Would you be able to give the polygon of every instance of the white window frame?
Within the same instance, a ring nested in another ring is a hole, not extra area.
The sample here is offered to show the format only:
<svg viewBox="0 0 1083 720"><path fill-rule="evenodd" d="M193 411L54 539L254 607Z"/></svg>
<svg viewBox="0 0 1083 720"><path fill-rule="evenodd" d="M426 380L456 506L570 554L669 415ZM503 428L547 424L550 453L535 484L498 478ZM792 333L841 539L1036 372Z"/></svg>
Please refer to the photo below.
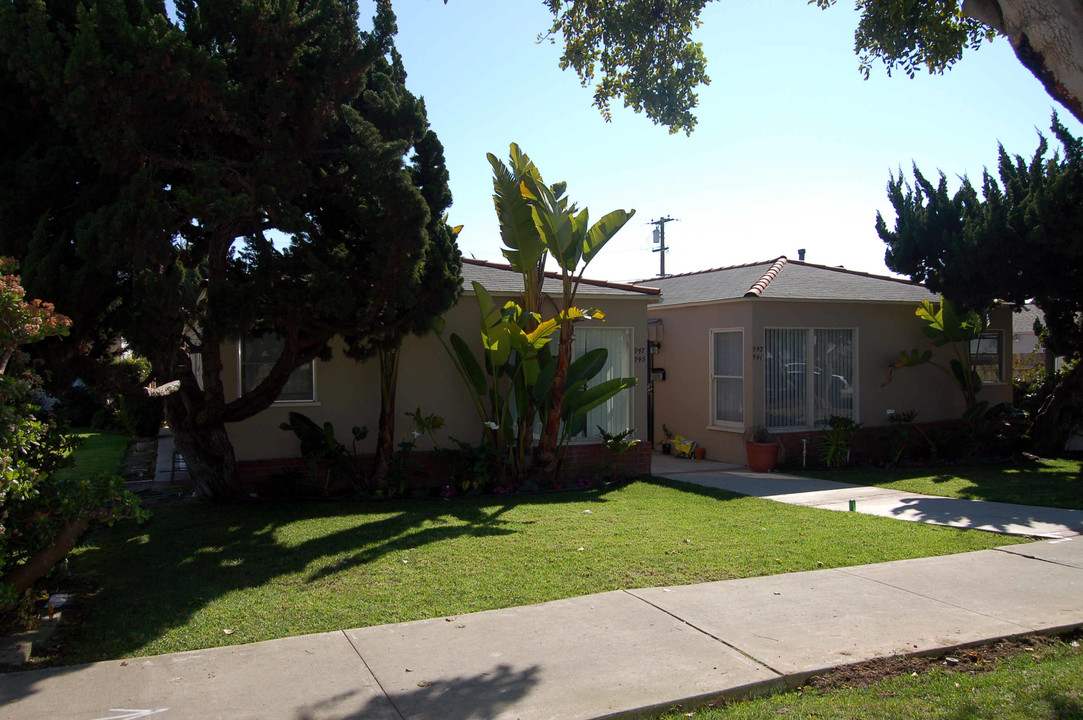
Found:
<svg viewBox="0 0 1083 720"><path fill-rule="evenodd" d="M978 354L975 352L974 343L979 343L992 337L996 337L997 347L996 353L997 361L998 378L994 380L982 378L983 384L1005 384L1006 371L1005 352L1005 334L1003 330L985 330L978 339L970 342L970 347L971 363L981 377L981 373L978 369L979 365L976 361ZM989 367L989 363L982 363L980 367ZM993 353L981 353L982 356L991 356Z"/></svg>
<svg viewBox="0 0 1083 720"><path fill-rule="evenodd" d="M708 379L709 415L708 428L744 430L747 413L743 400L745 384L744 380L746 359L745 355L744 328L739 327L735 328L714 328L709 331L709 355ZM715 335L723 333L736 333L740 335L741 353L741 375L715 375ZM740 421L723 421L717 420L716 403L716 383L717 379L739 379L741 383L742 400L741 417Z"/></svg>
<svg viewBox="0 0 1083 720"><path fill-rule="evenodd" d="M292 406L311 406L319 404L317 388L316 362L313 360L296 368L291 374L303 372L307 364L311 377L311 397L284 400L276 399L271 405ZM246 364L258 364L256 363L246 363L244 355L244 348L245 338L240 338L237 343L237 380L238 396L243 396L250 388L245 387L244 369Z"/></svg>
<svg viewBox="0 0 1083 720"><path fill-rule="evenodd" d="M577 348L575 342L582 330L593 331L614 332L621 331L626 333L627 343L627 359L629 372L618 374L622 377L636 377L634 356L635 344L635 328L631 326L607 326L603 327L576 328L573 335L571 356L569 362L573 362L583 355ZM635 414L635 394L634 387L620 391L627 394L627 410L624 427L616 430L615 434L634 428ZM596 433L596 427L588 420L584 429L584 435L579 435L571 440L590 441L601 439ZM591 383L597 385L597 378L605 372L603 368L603 373L599 373ZM607 365L612 360L607 357Z"/></svg>
<svg viewBox="0 0 1083 720"><path fill-rule="evenodd" d="M767 331L779 330L803 331L806 337L805 366L805 416L808 422L799 425L777 426L768 424L766 416L768 387L767 383L766 362L763 367L764 424L770 430L782 432L823 429L824 425L816 423L815 393L813 389L815 365L815 332L820 331L850 331L853 335L853 373L850 385L852 391L851 406L851 418L856 423L860 422L860 389L858 380L860 363L859 351L860 345L858 327L814 327L775 326L764 328L763 342L765 362L767 357Z"/></svg>

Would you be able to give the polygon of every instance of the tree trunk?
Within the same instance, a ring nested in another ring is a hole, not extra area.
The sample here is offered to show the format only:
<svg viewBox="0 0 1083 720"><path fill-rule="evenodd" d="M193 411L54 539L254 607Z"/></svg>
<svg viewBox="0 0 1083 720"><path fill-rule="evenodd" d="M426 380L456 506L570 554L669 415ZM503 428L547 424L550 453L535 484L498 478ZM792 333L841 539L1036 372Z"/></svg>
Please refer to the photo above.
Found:
<svg viewBox="0 0 1083 720"><path fill-rule="evenodd" d="M223 422L199 422L197 414L190 411L182 401L182 391L166 397L166 418L174 437L174 442L184 457L188 473L195 484L198 497L211 501L222 502L238 501L245 499L238 482L235 453Z"/></svg>
<svg viewBox="0 0 1083 720"><path fill-rule="evenodd" d="M1066 442L1083 421L1083 363L1077 363L1069 373L1065 375L1036 415L1031 430L1031 447L1035 453L1044 456L1062 454Z"/></svg>
<svg viewBox="0 0 1083 720"><path fill-rule="evenodd" d="M964 0L963 13L1007 35L1020 62L1040 80L1049 95L1059 102L1083 123L1083 3L1077 0Z"/></svg>
<svg viewBox="0 0 1083 720"><path fill-rule="evenodd" d="M559 463L559 436L563 402L566 390L566 382L571 348L572 334L571 324L569 322L566 328L562 328L558 347L557 366L554 376L550 410L540 438L536 461L536 465L551 478L555 478Z"/></svg>
<svg viewBox="0 0 1083 720"><path fill-rule="evenodd" d="M385 489L387 485L387 475L390 461L394 451L395 411L397 384L397 377L399 366L399 353L397 348L392 350L379 350L381 403L373 470L374 483L378 489Z"/></svg>
<svg viewBox="0 0 1083 720"><path fill-rule="evenodd" d="M91 520L109 518L109 512L99 508L78 518L67 521L50 545L40 550L24 563L18 566L3 577L2 584L13 586L18 595L22 595L71 552L81 535L87 528ZM7 606L0 604L0 610L6 610Z"/></svg>

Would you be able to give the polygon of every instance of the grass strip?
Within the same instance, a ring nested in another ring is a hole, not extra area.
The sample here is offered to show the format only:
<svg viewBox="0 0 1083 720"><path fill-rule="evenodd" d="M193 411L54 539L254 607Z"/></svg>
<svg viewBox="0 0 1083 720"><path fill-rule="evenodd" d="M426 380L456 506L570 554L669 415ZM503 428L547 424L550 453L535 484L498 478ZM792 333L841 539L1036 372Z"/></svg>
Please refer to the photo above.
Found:
<svg viewBox="0 0 1083 720"><path fill-rule="evenodd" d="M1083 459L1035 459L1006 464L968 465L941 465L905 468L878 468L866 467L828 471L805 471L794 474L867 486L876 486L908 492L965 499L1083 510Z"/></svg>
<svg viewBox="0 0 1083 720"><path fill-rule="evenodd" d="M603 489L524 496L483 497L445 501L228 506L189 503L163 507L145 524L124 523L98 531L73 555L72 571L102 589L84 600L87 614L65 645L73 651L61 661L76 662L195 649L516 606L625 588L678 585L980 550L1025 541L1020 538L785 505L675 481L654 479Z"/></svg>
<svg viewBox="0 0 1083 720"><path fill-rule="evenodd" d="M87 430L72 433L84 440L82 444L73 451L74 465L58 470L56 476L62 480L79 475L90 476L100 473L114 474L120 471L130 439L129 435Z"/></svg>
<svg viewBox="0 0 1083 720"><path fill-rule="evenodd" d="M694 708L677 708L661 716L660 720L776 720L780 718L830 720L894 720L898 718L925 718L948 720L995 718L999 720L1063 720L1083 718L1083 649L1075 634L1064 639L1039 637L1008 644L1013 651L1005 655L970 663L953 664L943 659L931 662L921 671L905 672L856 687L805 687L799 690L716 707ZM981 657L987 650L981 647L952 653L964 657L968 653Z"/></svg>

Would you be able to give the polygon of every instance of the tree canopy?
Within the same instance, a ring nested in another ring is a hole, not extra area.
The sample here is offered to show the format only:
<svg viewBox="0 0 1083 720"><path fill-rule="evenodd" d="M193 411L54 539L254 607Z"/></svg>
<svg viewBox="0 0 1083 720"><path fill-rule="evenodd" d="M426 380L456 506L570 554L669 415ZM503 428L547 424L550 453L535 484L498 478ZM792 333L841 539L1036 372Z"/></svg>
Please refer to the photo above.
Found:
<svg viewBox="0 0 1083 720"><path fill-rule="evenodd" d="M1077 0L856 0L860 18L854 42L860 70L866 77L876 61L912 76L922 68L940 74L959 60L966 49L973 49L1000 33L1009 38L1020 60L1044 85L1048 93L1083 122L1083 10ZM574 70L584 85L594 84L594 103L608 120L611 103L616 99L674 132L691 132L696 124L697 87L710 83L705 55L693 36L708 0L542 0L555 19L543 37L564 42L560 68ZM835 4L835 0L808 0L824 9Z"/></svg>
<svg viewBox="0 0 1083 720"><path fill-rule="evenodd" d="M72 341L57 348L79 375L93 375L120 338L153 363L153 381L176 388L166 399L166 416L202 492L213 497L236 497L235 463L224 425L252 416L275 400L294 369L328 353L332 336L346 336L351 354L365 356L421 323L415 314L404 326L391 315L424 302L424 313L439 313L453 300L458 281L458 253L442 218L450 202L440 144L428 126L423 103L409 93L393 40L395 21L388 2L377 2L371 30L359 29L356 3L348 0L177 0L175 22L160 0L15 0L0 7L0 81L10 106L0 122L0 250L22 259L27 289L54 302L74 322ZM227 398L221 377L223 344L249 334L280 336L283 349L266 378L236 398ZM443 293L418 292L429 281L454 286ZM201 360L201 377L192 370L196 354Z"/></svg>
<svg viewBox="0 0 1083 720"><path fill-rule="evenodd" d="M888 247L884 260L891 270L907 275L964 307L980 309L1000 300L1018 306L1032 299L1044 314L1043 345L1054 354L1075 359L1083 358L1083 140L1073 137L1054 115L1051 130L1063 149L1048 156L1048 141L1041 135L1037 149L1029 160L1000 148L997 176L986 170L979 189L965 176L957 192L951 193L943 172L935 185L915 166L912 186L901 173L888 182L888 195L897 215L893 228L878 213L877 231ZM1079 408L1081 397L1064 397L1063 406ZM1052 425L1069 431L1073 423L1059 422Z"/></svg>

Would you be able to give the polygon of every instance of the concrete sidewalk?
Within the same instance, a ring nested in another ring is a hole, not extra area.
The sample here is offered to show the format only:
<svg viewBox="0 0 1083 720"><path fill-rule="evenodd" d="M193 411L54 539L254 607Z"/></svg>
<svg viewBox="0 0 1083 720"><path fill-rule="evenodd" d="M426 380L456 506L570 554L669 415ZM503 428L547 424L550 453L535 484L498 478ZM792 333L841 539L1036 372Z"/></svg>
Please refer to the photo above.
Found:
<svg viewBox="0 0 1083 720"><path fill-rule="evenodd" d="M1083 538L1069 538L958 555L678 587L613 592L524 607L177 654L0 675L0 717L4 720L79 720L248 718L266 720L364 719L383 720L559 719L647 716L670 705L796 686L818 671L883 656L928 653L1020 634L1057 631L1083 626Z"/></svg>
<svg viewBox="0 0 1083 720"><path fill-rule="evenodd" d="M1051 538L1073 537L1083 533L1083 511L969 500L928 495L777 473L755 473L744 467L709 461L691 460L657 454L652 457L652 471L654 475L786 503L842 511L849 510L849 500L854 500L857 512L896 519L1016 535Z"/></svg>

